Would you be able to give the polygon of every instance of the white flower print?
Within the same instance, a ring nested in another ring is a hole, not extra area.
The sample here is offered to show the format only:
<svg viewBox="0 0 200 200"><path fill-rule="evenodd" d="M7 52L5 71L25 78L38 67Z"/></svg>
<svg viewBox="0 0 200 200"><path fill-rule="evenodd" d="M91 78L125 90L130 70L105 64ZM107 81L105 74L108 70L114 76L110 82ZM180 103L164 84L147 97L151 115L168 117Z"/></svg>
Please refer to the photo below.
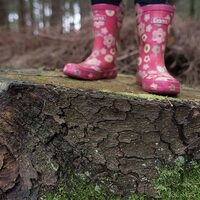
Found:
<svg viewBox="0 0 200 200"><path fill-rule="evenodd" d="M176 89L175 85L171 84L169 87L170 92L171 91L175 91Z"/></svg>
<svg viewBox="0 0 200 200"><path fill-rule="evenodd" d="M146 32L151 32L152 28L153 28L151 24L149 24L146 28Z"/></svg>
<svg viewBox="0 0 200 200"><path fill-rule="evenodd" d="M104 58L106 62L111 63L112 63L114 59L112 55L106 55L105 58Z"/></svg>
<svg viewBox="0 0 200 200"><path fill-rule="evenodd" d="M107 34L108 33L108 29L106 28L102 28L101 31L102 34Z"/></svg>
<svg viewBox="0 0 200 200"><path fill-rule="evenodd" d="M146 22L150 20L150 14L146 14L144 17L144 21Z"/></svg>
<svg viewBox="0 0 200 200"><path fill-rule="evenodd" d="M92 69L96 71L100 72L101 70L99 66L91 66Z"/></svg>
<svg viewBox="0 0 200 200"><path fill-rule="evenodd" d="M140 56L138 59L138 65L141 65L142 63L142 58Z"/></svg>
<svg viewBox="0 0 200 200"><path fill-rule="evenodd" d="M145 70L149 69L149 65L148 64L144 64L143 67L144 71Z"/></svg>
<svg viewBox="0 0 200 200"><path fill-rule="evenodd" d="M144 62L147 63L150 61L150 56L145 56L144 58Z"/></svg>
<svg viewBox="0 0 200 200"><path fill-rule="evenodd" d="M168 81L168 78L166 77L159 77L155 80L159 81L163 81L164 82Z"/></svg>
<svg viewBox="0 0 200 200"><path fill-rule="evenodd" d="M89 78L93 78L94 76L91 72L88 76Z"/></svg>
<svg viewBox="0 0 200 200"><path fill-rule="evenodd" d="M143 23L141 23L138 25L138 29L139 35L142 35L145 31L145 24Z"/></svg>
<svg viewBox="0 0 200 200"><path fill-rule="evenodd" d="M145 78L147 75L148 74L144 71L139 71L138 74L141 78Z"/></svg>
<svg viewBox="0 0 200 200"><path fill-rule="evenodd" d="M147 72L151 75L157 74L157 71L153 70L151 70Z"/></svg>
<svg viewBox="0 0 200 200"><path fill-rule="evenodd" d="M151 48L151 46L149 44L145 44L144 48L144 52L146 53L150 53L149 52Z"/></svg>
<svg viewBox="0 0 200 200"><path fill-rule="evenodd" d="M165 67L166 66L158 66L156 67L158 71L158 72L163 73L165 73L167 71Z"/></svg>
<svg viewBox="0 0 200 200"><path fill-rule="evenodd" d="M157 84L153 83L153 85L152 83L150 87L155 90L157 90L158 86Z"/></svg>
<svg viewBox="0 0 200 200"><path fill-rule="evenodd" d="M168 15L164 18L170 21L171 19L172 18Z"/></svg>
<svg viewBox="0 0 200 200"><path fill-rule="evenodd" d="M104 37L104 44L107 48L111 48L115 41L115 39L112 34L110 34Z"/></svg>
<svg viewBox="0 0 200 200"><path fill-rule="evenodd" d="M78 69L74 69L74 73L78 75L82 74L80 73L82 72Z"/></svg>
<svg viewBox="0 0 200 200"><path fill-rule="evenodd" d="M155 54L160 54L161 53L161 49L159 45L155 45L152 49L152 52Z"/></svg>
<svg viewBox="0 0 200 200"><path fill-rule="evenodd" d="M142 40L145 42L147 39L148 38L146 34L143 34L142 36Z"/></svg>
<svg viewBox="0 0 200 200"><path fill-rule="evenodd" d="M116 54L116 49L115 48L111 48L110 51L111 54L114 55Z"/></svg>
<svg viewBox="0 0 200 200"><path fill-rule="evenodd" d="M153 79L157 78L157 75L149 75L145 78L147 79L151 80L149 79Z"/></svg>
<svg viewBox="0 0 200 200"><path fill-rule="evenodd" d="M164 74L167 79L168 77L168 81L173 81L174 80L174 76L173 78L170 74L168 74L167 68L166 70L166 74Z"/></svg>
<svg viewBox="0 0 200 200"><path fill-rule="evenodd" d="M162 24L160 23L155 23L154 25L158 27L162 27Z"/></svg>
<svg viewBox="0 0 200 200"><path fill-rule="evenodd" d="M89 59L84 62L89 65L94 65L99 66L101 63L101 61L96 58L91 58L93 59Z"/></svg>
<svg viewBox="0 0 200 200"><path fill-rule="evenodd" d="M100 28L100 27L105 25L105 22L103 21L97 21L95 22L94 23L94 27L99 28Z"/></svg>
<svg viewBox="0 0 200 200"><path fill-rule="evenodd" d="M98 57L99 55L99 50L95 50L94 52L93 50L92 56L94 57Z"/></svg>
<svg viewBox="0 0 200 200"><path fill-rule="evenodd" d="M100 51L101 54L104 55L108 52L107 51L105 48L102 48Z"/></svg>
<svg viewBox="0 0 200 200"><path fill-rule="evenodd" d="M105 12L107 16L112 17L115 15L115 11L113 10L106 10Z"/></svg>
<svg viewBox="0 0 200 200"><path fill-rule="evenodd" d="M161 42L162 44L165 40L166 35L165 31L161 28L158 29L154 31L153 30L153 35L152 40L160 44Z"/></svg>

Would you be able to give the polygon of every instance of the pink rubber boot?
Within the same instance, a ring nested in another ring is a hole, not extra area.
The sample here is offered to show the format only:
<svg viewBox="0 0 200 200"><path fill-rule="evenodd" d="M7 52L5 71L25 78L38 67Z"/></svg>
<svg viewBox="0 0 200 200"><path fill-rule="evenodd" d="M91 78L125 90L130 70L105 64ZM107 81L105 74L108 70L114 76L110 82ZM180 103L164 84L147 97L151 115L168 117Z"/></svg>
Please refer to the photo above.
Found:
<svg viewBox="0 0 200 200"><path fill-rule="evenodd" d="M107 4L97 4L92 6L93 27L94 33L95 38L92 52L90 56L83 62L79 64L67 64L64 68L63 72L66 75L76 78L88 80L111 79L117 77L117 70L115 64L116 56L117 52L116 41L118 36L118 32L119 26L120 7L115 5Z"/></svg>
<svg viewBox="0 0 200 200"><path fill-rule="evenodd" d="M175 11L175 7L167 4L156 4L152 5L148 5L142 7L138 5L136 7L137 14L138 30L140 45L140 50L139 65L137 71L137 81L142 87L144 91L157 94L178 94L180 91L180 85L179 81L172 77L168 72L165 66L164 56L166 44L167 37L172 23L173 17Z"/></svg>

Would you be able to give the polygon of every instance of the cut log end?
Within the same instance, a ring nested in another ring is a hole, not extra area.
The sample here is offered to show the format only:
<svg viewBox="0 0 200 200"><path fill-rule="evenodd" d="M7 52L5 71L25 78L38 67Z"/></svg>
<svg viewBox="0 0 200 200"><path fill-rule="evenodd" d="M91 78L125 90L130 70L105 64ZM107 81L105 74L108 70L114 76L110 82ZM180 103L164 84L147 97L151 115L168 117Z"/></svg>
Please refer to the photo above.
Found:
<svg viewBox="0 0 200 200"><path fill-rule="evenodd" d="M76 80L64 77L59 72L40 72L33 70L24 72L17 71L10 73L1 72L0 91L0 187L0 196L5 197L9 200L14 199L37 199L44 191L56 186L65 167L70 167L77 172L90 172L91 180L97 182L104 180L105 184L109 185L112 191L123 196L135 191L151 195L153 191L148 182L158 176L155 168L171 163L173 159L179 156L184 156L189 159L194 158L199 160L200 140L199 136L200 128L200 94L198 90L187 88L183 88L181 95L175 98L146 94L136 85L133 77L121 75L115 80L108 80L92 82Z"/></svg>

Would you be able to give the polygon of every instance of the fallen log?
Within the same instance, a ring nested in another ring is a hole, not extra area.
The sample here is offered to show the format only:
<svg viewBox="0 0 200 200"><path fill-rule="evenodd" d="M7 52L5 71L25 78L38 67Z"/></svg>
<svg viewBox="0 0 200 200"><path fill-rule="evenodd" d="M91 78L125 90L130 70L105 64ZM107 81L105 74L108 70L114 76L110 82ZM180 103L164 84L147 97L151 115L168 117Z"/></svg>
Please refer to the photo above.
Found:
<svg viewBox="0 0 200 200"><path fill-rule="evenodd" d="M56 186L61 178L65 177L65 168L70 168L77 172L90 174L91 181L103 183L114 193L124 196L131 193L138 192L150 195L154 192L148 181L158 177L156 168L168 164L180 155L190 159L200 159L200 90L184 87L180 96L176 97L170 97L158 96L144 93L135 83L134 77L121 75L115 80L105 80L93 82L76 80L64 77L58 72L47 72L32 70L25 71L0 72L0 199L15 200L29 199L33 200Z"/></svg>

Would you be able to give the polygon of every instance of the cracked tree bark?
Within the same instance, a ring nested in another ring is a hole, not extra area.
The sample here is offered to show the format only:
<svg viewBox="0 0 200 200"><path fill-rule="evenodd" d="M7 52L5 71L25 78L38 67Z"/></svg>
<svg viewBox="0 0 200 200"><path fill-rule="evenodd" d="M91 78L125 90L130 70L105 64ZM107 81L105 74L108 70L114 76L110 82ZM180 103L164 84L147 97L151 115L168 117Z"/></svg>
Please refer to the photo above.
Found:
<svg viewBox="0 0 200 200"><path fill-rule="evenodd" d="M82 90L74 88L61 87L54 82L54 85L46 85L29 77L33 83L14 81L2 80L0 85L3 90L0 95L0 197L7 200L38 199L40 195L56 186L59 180L64 174L66 167L72 167L77 173L89 171L92 181L103 182L114 192L123 196L135 192L145 193L150 195L155 191L149 186L148 181L157 177L156 168L169 163L178 156L182 155L189 159L193 158L200 159L200 107L199 100L193 101L170 99L157 100L134 97L109 92L93 91L86 89ZM12 79L23 79L12 74ZM65 79L60 76L56 79ZM75 84L76 80L70 80Z"/></svg>

